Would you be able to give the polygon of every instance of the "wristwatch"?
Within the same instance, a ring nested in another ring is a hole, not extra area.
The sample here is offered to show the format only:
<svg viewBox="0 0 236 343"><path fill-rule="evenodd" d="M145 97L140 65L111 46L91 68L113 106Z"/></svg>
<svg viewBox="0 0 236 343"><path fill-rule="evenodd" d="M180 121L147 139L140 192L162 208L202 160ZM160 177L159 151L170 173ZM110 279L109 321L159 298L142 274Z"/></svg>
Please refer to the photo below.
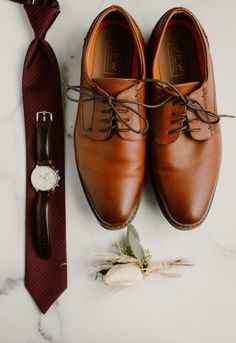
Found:
<svg viewBox="0 0 236 343"><path fill-rule="evenodd" d="M59 184L60 177L59 176L59 172L53 165L51 153L51 141L50 143L51 130L53 122L53 113L46 111L41 111L36 113L36 156L37 164L31 175L31 183L37 192L36 209L36 241L35 239L37 254L44 259L49 259L52 253L51 249L49 216L50 214L50 198L52 193Z"/></svg>

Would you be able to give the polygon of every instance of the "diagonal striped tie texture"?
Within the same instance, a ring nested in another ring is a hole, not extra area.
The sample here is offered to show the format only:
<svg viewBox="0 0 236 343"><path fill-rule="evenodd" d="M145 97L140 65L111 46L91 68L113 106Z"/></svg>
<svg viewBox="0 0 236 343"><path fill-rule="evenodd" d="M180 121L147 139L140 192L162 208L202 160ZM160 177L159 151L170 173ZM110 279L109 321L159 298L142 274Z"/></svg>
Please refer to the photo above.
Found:
<svg viewBox="0 0 236 343"><path fill-rule="evenodd" d="M67 273L65 225L65 186L64 163L64 133L62 107L60 74L58 64L54 52L45 38L47 32L60 12L57 1L53 0L36 0L31 3L27 0L23 1L11 0L23 4L26 12L35 34L35 38L31 43L27 52L24 65L22 86L23 90L23 99L25 123L26 143L27 173L26 178L26 254L25 277L25 285L42 312L44 314L67 287ZM58 169L61 177L60 184L52 194L50 200L49 214L52 252L52 256L47 260L42 259L36 252L34 243L36 226L36 201L37 193L31 184L30 180L31 174L36 165L36 139L35 116L37 112L46 110L53 113L53 124L51 132L51 142L52 158L54 166Z"/></svg>

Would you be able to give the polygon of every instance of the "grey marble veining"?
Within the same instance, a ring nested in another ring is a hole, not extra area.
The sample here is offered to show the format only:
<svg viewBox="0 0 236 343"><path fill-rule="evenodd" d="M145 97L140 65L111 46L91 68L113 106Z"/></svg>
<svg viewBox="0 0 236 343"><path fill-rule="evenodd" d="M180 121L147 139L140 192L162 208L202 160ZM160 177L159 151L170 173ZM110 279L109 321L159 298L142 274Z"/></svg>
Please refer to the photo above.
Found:
<svg viewBox="0 0 236 343"><path fill-rule="evenodd" d="M6 278L0 287L0 296L6 296L10 294L15 291L19 284L23 282L23 280L19 278L19 279Z"/></svg>

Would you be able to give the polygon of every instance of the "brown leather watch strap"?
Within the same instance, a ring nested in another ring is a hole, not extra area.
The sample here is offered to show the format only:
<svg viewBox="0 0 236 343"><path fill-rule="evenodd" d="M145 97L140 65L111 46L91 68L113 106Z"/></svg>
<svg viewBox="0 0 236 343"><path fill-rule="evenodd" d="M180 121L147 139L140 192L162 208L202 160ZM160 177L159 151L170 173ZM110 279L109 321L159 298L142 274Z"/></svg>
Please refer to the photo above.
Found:
<svg viewBox="0 0 236 343"><path fill-rule="evenodd" d="M50 144L50 136L52 125L52 113L44 111L37 113L36 118L37 137L36 152L36 157L38 165L51 165L52 163Z"/></svg>
<svg viewBox="0 0 236 343"><path fill-rule="evenodd" d="M36 243L36 247L39 255L44 259L48 259L51 255L51 242L50 237L49 220L49 199L51 195L51 192L47 191L38 191L37 193L36 214L36 219L37 225L35 241Z"/></svg>

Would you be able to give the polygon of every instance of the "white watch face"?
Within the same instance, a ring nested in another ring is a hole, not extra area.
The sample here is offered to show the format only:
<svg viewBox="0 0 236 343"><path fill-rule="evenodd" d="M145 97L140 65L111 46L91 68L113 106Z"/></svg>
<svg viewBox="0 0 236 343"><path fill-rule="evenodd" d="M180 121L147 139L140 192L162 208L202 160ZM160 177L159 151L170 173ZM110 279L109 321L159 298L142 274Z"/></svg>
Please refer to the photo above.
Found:
<svg viewBox="0 0 236 343"><path fill-rule="evenodd" d="M31 175L31 182L35 189L41 191L47 191L52 190L58 185L59 177L58 172L53 168L49 166L36 166Z"/></svg>

